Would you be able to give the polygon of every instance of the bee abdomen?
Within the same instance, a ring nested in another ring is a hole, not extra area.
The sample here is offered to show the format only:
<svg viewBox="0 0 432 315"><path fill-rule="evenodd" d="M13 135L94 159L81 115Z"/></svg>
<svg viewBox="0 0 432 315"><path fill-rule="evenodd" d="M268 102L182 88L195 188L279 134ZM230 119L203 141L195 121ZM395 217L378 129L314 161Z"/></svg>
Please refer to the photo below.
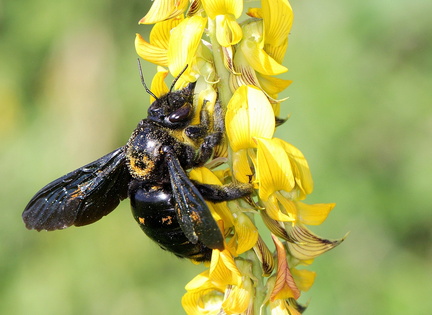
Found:
<svg viewBox="0 0 432 315"><path fill-rule="evenodd" d="M136 180L131 183L129 190L129 194L133 216L147 236L157 243L163 249L169 251L182 258L188 258L197 261L210 261L212 250L199 241L194 244L190 242L180 227L174 208L172 195L170 187L158 186L152 186Z"/></svg>

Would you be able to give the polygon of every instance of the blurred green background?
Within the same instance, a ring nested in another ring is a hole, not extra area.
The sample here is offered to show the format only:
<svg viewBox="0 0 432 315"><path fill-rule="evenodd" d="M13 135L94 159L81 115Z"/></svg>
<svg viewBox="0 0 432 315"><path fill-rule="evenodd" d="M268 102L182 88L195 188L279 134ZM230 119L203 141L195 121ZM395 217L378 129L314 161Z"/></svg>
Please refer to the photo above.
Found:
<svg viewBox="0 0 432 315"><path fill-rule="evenodd" d="M133 42L136 31L146 35L150 27L136 25L146 12L150 1L60 1L46 0L4 1L0 6L0 314L183 314L180 301L186 283L204 269L164 252L146 238L132 218L127 201L107 217L93 225L47 233L26 230L21 220L21 212L34 193L48 182L107 153L124 144L140 119L144 119L149 99L139 80ZM295 81L281 97L290 97L282 106L282 115L291 115L290 119L276 134L300 148L308 159L315 182L315 190L307 202L336 202L337 206L323 225L312 229L323 237L338 238L350 230L350 235L342 245L317 259L310 268L318 273L315 285L301 300L310 304L307 314L430 314L432 307L432 210L432 28L430 22L431 0L393 1L292 0L295 17L285 64L290 70L286 77ZM156 67L145 63L144 73L149 83Z"/></svg>

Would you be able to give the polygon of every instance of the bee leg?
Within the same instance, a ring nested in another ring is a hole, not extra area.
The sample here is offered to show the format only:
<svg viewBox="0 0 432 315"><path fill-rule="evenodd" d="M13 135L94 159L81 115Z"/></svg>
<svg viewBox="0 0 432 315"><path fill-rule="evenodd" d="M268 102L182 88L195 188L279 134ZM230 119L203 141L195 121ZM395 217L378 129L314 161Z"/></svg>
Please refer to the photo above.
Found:
<svg viewBox="0 0 432 315"><path fill-rule="evenodd" d="M214 105L213 116L214 116L213 125L213 132L209 133L204 139L199 149L197 158L195 160L195 165L198 166L204 165L211 157L214 149L217 145L221 144L223 140L224 124L223 111L219 100L218 99ZM210 129L210 114L205 108L201 112L201 125L208 130Z"/></svg>
<svg viewBox="0 0 432 315"><path fill-rule="evenodd" d="M207 132L207 128L206 128L201 125L191 125L185 129L185 133L190 139L194 140L203 139L205 136Z"/></svg>
<svg viewBox="0 0 432 315"><path fill-rule="evenodd" d="M218 202L228 201L241 198L246 197L252 194L253 188L251 184L230 184L221 186L219 185L203 184L196 181L192 181L198 189L205 200L217 203Z"/></svg>
<svg viewBox="0 0 432 315"><path fill-rule="evenodd" d="M215 116L213 123L214 124L213 128L215 131L216 132L221 132L223 133L225 131L224 116L222 107L219 100L217 100L214 107L214 118Z"/></svg>
<svg viewBox="0 0 432 315"><path fill-rule="evenodd" d="M185 131L186 136L187 136L193 140L203 139L206 135L210 133L211 122L211 118L212 114L210 112L207 108L209 101L204 99L203 107L200 113L200 125L192 125L186 128ZM213 122L213 128L215 132L224 132L224 125L222 111L221 106L219 100L215 103L213 112L215 118Z"/></svg>

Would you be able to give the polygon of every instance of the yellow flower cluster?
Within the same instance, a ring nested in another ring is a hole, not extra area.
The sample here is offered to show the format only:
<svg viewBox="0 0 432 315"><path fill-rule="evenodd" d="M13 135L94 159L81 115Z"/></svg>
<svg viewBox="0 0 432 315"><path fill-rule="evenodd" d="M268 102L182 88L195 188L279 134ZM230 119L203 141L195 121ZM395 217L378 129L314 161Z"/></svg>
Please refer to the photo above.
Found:
<svg viewBox="0 0 432 315"><path fill-rule="evenodd" d="M282 63L288 44L288 37L293 19L292 9L287 0L261 0L261 8L249 8L247 12L248 18L242 22L238 22L244 11L244 0L155 0L148 14L140 20L140 24L154 24L147 42L139 33L135 41L136 51L140 57L159 66L151 86L152 92L157 96L167 93L168 89L164 80L169 71L175 78L188 65L176 84L176 88L184 87L188 82L197 82L195 90L196 97L195 106L199 109L206 100L214 104L218 98L226 112L225 119L228 148L219 148L215 157L227 165L226 169L215 171L210 166L191 170L189 177L200 182L220 185L229 182L252 183L257 195L247 201L239 200L208 205L227 238L224 251L213 250L209 269L194 278L186 287L187 292L181 303L188 314L264 314L268 308L272 314L300 314L304 308L297 301L301 292L309 289L314 281L315 273L298 267L311 264L314 258L339 244L343 239L332 241L320 238L309 230L305 225L320 225L326 218L335 204L306 204L302 202L314 187L307 160L297 148L283 140L274 137L275 128L285 120L278 118L281 100L277 97L291 82L273 76L289 71ZM260 216L269 230L259 232L254 223L256 214ZM261 236L272 238L275 248L275 254L271 253Z"/></svg>

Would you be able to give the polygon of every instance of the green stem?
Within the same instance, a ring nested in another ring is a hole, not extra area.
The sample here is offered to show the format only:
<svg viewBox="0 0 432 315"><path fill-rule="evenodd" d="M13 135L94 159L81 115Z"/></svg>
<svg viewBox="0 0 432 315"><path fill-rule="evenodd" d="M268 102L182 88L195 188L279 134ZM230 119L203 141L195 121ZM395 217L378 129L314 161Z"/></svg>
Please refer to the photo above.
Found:
<svg viewBox="0 0 432 315"><path fill-rule="evenodd" d="M267 312L265 307L261 309L263 303L266 296L266 290L265 285L263 280L261 263L257 258L253 250L250 250L245 253L246 257L252 264L252 272L255 278L254 280L255 286L254 308L253 315L266 315Z"/></svg>
<svg viewBox="0 0 432 315"><path fill-rule="evenodd" d="M216 25L215 21L209 18L208 21L208 34L212 47L214 62L214 66L219 80L217 84L218 96L224 109L225 109L233 94L229 86L230 72L225 67L223 59L223 47L218 42L216 36ZM248 260L252 263L252 272L255 278L253 280L255 284L254 309L252 314L256 315L266 315L267 313L265 308L260 310L266 296L266 290L262 273L262 267L260 262L253 250L249 250L244 254ZM228 162L232 169L232 155L231 148L229 148L229 157ZM252 215L251 219L254 221Z"/></svg>
<svg viewBox="0 0 432 315"><path fill-rule="evenodd" d="M232 93L229 86L229 81L230 75L229 71L225 68L223 60L223 55L222 46L218 42L216 36L216 24L214 20L208 18L208 33L212 47L213 52L214 64L216 71L219 80L217 84L219 98L224 109L227 105L232 96Z"/></svg>

